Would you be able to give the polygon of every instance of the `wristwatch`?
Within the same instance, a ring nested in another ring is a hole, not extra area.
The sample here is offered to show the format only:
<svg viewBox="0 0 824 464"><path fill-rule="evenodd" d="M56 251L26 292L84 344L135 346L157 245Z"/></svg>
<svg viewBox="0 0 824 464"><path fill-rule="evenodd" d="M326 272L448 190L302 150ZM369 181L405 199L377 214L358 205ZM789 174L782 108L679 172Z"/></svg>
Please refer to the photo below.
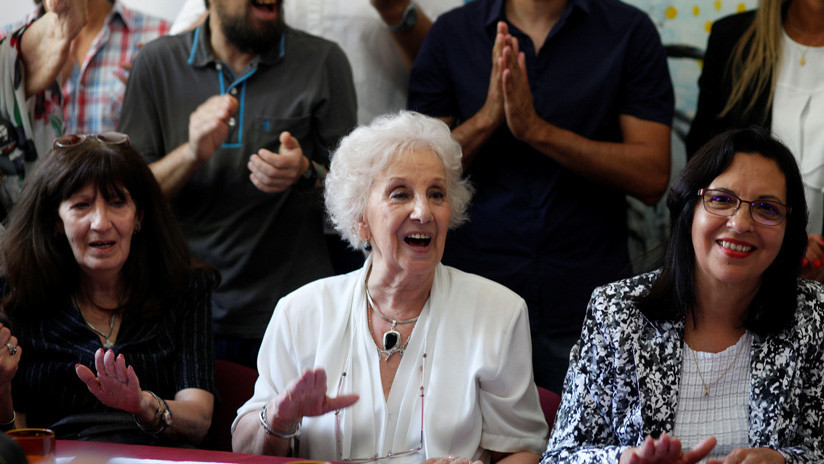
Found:
<svg viewBox="0 0 824 464"><path fill-rule="evenodd" d="M412 29L416 25L418 18L418 12L417 7L414 2L410 2L406 9L404 11L401 20L398 24L388 26L389 31L395 33L405 32Z"/></svg>

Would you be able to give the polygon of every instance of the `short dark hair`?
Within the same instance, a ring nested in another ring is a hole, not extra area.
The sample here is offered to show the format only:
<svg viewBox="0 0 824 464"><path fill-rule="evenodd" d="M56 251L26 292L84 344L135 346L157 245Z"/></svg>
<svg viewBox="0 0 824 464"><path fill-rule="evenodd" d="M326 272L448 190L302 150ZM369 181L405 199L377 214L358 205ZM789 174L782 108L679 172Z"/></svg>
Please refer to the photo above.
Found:
<svg viewBox="0 0 824 464"><path fill-rule="evenodd" d="M141 216L140 231L133 236L129 255L122 269L127 287L126 311L135 310L151 315L158 311L186 285L191 269L191 256L184 237L167 201L147 164L127 141L119 144L103 143L92 136L83 142L66 148L56 147L46 155L27 182L18 203L12 210L7 228L0 241L0 256L2 260L2 270L8 286L2 307L13 320L16 312L29 313L43 311L61 306L60 302L78 288L80 272L67 239L58 229L59 219L58 210L60 203L90 183L107 199L123 197L127 190Z"/></svg>
<svg viewBox="0 0 824 464"><path fill-rule="evenodd" d="M738 152L774 160L785 177L787 193L786 203L791 207L781 248L775 259L765 271L763 282L753 300L743 322L744 327L760 335L776 334L792 322L797 301L797 281L807 244L807 210L802 181L796 161L789 149L762 127L753 126L725 132L715 137L700 149L685 167L671 189L667 201L670 214L671 230L664 264L657 279L649 291L638 299L638 308L651 320L676 320L692 313L696 301L695 288L695 254L691 233L694 211L699 201L698 190L706 187L729 167Z"/></svg>

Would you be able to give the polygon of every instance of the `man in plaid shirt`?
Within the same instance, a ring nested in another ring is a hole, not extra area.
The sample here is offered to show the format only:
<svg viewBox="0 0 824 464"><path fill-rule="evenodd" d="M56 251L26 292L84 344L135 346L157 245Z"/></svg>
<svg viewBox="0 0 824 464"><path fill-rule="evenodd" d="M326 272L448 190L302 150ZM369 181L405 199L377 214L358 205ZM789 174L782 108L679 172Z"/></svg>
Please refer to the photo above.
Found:
<svg viewBox="0 0 824 464"><path fill-rule="evenodd" d="M88 22L74 41L70 57L59 79L62 85L65 125L65 133L98 133L114 130L119 121L129 64L141 45L167 33L170 25L164 20L129 9L116 0L88 0ZM0 34L1 38L23 24L30 23L44 14L45 10L41 4L22 22L4 27Z"/></svg>
<svg viewBox="0 0 824 464"><path fill-rule="evenodd" d="M42 16L37 20L11 31L9 35L0 39L0 219L4 218L19 196L26 173L32 170L38 158L48 151L54 138L62 134L63 123L60 108L61 92L55 80L68 58L72 41L86 22L86 0L46 0L49 5L49 13Z"/></svg>

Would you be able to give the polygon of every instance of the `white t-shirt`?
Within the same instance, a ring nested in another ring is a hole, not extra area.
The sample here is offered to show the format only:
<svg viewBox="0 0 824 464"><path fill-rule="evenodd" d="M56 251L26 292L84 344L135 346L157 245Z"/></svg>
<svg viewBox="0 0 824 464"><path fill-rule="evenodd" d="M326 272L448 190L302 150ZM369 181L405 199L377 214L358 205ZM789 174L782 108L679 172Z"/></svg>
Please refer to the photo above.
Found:
<svg viewBox="0 0 824 464"><path fill-rule="evenodd" d="M258 362L259 375L253 396L238 412L238 417L259 409L307 369L325 368L328 395L356 393L361 399L337 418L341 428L339 450L335 413L303 419L300 437L299 457L321 460L381 456L418 447L424 427L423 450L413 456L393 458L392 463L419 463L429 458L452 455L490 461L488 450L511 452L526 450L539 453L544 449L548 432L532 376L530 335L525 301L495 282L438 264L430 297L414 327L387 400L384 396L376 348L368 331L366 301L363 286L369 259L362 270L313 282L280 300L263 339ZM421 425L420 387L424 387L424 419Z"/></svg>
<svg viewBox="0 0 824 464"><path fill-rule="evenodd" d="M284 3L285 22L291 27L302 30L338 43L344 51L351 64L358 103L358 123L366 124L379 115L398 111L406 107L408 78L409 72L391 35L379 14L368 0L293 0ZM187 0L173 24L171 33L175 34L187 28L204 13L205 9L203 0ZM416 0L415 4L432 20L444 12L464 4L466 0Z"/></svg>

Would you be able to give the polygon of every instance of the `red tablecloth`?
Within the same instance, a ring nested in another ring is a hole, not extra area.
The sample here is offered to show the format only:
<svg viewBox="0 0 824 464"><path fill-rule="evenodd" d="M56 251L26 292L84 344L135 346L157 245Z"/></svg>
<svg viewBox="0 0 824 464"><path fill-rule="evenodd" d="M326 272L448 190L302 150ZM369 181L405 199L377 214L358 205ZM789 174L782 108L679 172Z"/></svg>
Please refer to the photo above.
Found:
<svg viewBox="0 0 824 464"><path fill-rule="evenodd" d="M107 458L122 457L140 459L149 459L175 461L187 461L250 464L282 464L299 460L294 458L277 457L195 449L188 449L138 445L127 445L108 443L81 441L57 440L56 444L57 458L92 456L100 458L100 462L105 462Z"/></svg>

